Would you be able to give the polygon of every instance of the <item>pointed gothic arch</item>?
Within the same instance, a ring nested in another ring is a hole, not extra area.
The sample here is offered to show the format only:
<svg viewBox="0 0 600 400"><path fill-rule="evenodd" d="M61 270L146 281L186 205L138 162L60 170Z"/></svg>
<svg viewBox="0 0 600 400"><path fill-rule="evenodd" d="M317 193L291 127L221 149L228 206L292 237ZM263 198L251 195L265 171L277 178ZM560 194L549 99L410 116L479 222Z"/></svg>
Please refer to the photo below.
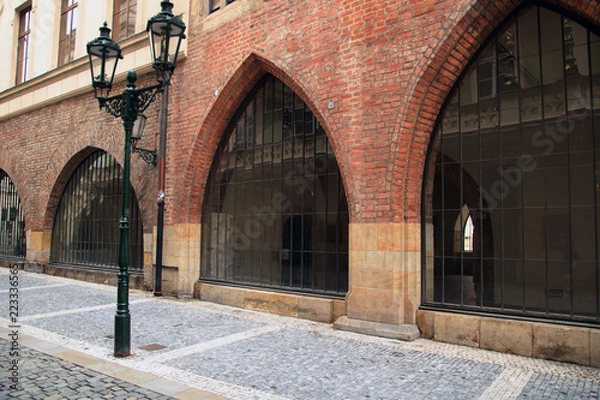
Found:
<svg viewBox="0 0 600 400"><path fill-rule="evenodd" d="M289 87L307 104L327 134L333 149L337 157L342 159L339 165L342 174L344 187L348 196L349 208L352 214L354 202L358 201L358 196L354 195L352 171L343 161L346 156L344 140L335 136L336 130L333 121L325 118L322 110L325 105L316 104L313 100L317 95L293 74L293 71L286 70L283 64L270 60L258 52L254 51L244 59L227 80L224 87L214 92L215 99L208 109L195 141L189 149L185 167L178 185L182 186L180 203L185 207L181 214L186 216L186 222L193 223L200 223L205 189L211 166L223 134L248 95L266 74L272 75Z"/></svg>
<svg viewBox="0 0 600 400"><path fill-rule="evenodd" d="M339 169L327 136L311 109L298 94L275 76L268 74L263 76L244 100L227 127L213 161L204 198L203 219L201 280L252 286L274 287L284 290L343 296L348 289L348 206Z"/></svg>
<svg viewBox="0 0 600 400"><path fill-rule="evenodd" d="M423 214L424 248L433 248L433 253L423 257L423 303L431 307L481 311L525 317L539 317L591 323L600 323L600 269L596 191L598 155L598 120L600 113L600 36L597 28L563 10L535 2L526 2L507 18L480 48L454 87L439 118L429 152L423 187ZM457 256L445 237L453 236L456 218L461 215L464 203L474 215L474 254L462 251ZM476 303L465 302L467 283L475 284ZM494 241L487 241L486 222Z"/></svg>

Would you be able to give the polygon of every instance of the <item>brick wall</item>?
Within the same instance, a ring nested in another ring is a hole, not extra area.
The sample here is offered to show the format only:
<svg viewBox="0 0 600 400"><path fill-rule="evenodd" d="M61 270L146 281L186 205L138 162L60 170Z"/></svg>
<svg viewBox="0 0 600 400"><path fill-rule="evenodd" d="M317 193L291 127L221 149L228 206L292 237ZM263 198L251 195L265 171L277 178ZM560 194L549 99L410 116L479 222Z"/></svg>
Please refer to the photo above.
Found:
<svg viewBox="0 0 600 400"><path fill-rule="evenodd" d="M6 171L14 182L23 204L27 230L46 231L51 229L55 212L63 190L71 175L83 160L96 149L102 149L115 156L119 163L123 164L124 130L121 121L98 109L98 105L90 88L90 93L61 101L11 119L0 122L0 167ZM152 230L154 207L156 197L155 170L147 165L135 154L132 158L132 184L137 196L143 216L145 230ZM155 121L149 123L146 132L157 132L157 106L151 106L149 117ZM153 147L154 136L150 134L139 143L140 147ZM115 87L115 93L120 93L124 87ZM148 84L150 80L146 79L142 84Z"/></svg>
<svg viewBox="0 0 600 400"><path fill-rule="evenodd" d="M447 95L463 69L495 27L522 2L515 0L506 1L426 0L421 1L329 0L310 2L282 0L249 0L254 6L234 18L223 17L237 2L207 17L196 9L199 2L192 2L192 13L183 16L188 25L188 55L177 68L170 92L166 224L200 222L203 191L214 153L225 128L247 94L265 72L272 73L299 94L312 109L330 137L343 175L353 223L416 222L420 221L422 176L426 153L434 125ZM123 130L120 121L99 110L91 92L0 122L0 167L12 177L24 204L27 230L49 231L60 193L79 161L94 148L104 149L122 162ZM132 181L143 215L145 231L149 232L155 222L156 170L133 155ZM564 0L552 2L596 25L600 19L599 1ZM153 104L149 111L149 125L140 147L154 148L159 106ZM146 75L137 83L141 86L152 83L152 75Z"/></svg>
<svg viewBox="0 0 600 400"><path fill-rule="evenodd" d="M463 69L495 27L519 5L519 1L494 2L414 1L328 1L312 2L308 8L305 2L267 1L263 6L208 31L202 31L202 25L190 28L189 55L181 72L177 72L175 95L180 105L171 114L179 136L172 138L170 155L171 193L182 210L170 210L169 221L199 222L202 194L212 158L223 131L245 96L263 72L270 72L286 83L309 104L328 133L340 165L348 198L352 222L415 222L420 221L422 173L430 136L445 99ZM600 10L597 2L567 1L559 5L590 21L598 21ZM335 105L331 110L327 106L331 101Z"/></svg>

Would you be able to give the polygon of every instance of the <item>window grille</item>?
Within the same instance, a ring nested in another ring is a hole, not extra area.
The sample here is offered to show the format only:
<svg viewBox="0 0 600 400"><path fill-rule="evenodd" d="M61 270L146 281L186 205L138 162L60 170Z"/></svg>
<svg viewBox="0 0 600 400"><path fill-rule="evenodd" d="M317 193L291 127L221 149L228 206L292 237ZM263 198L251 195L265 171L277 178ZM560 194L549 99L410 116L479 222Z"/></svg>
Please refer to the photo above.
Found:
<svg viewBox="0 0 600 400"><path fill-rule="evenodd" d="M531 5L520 10L499 28L469 67L449 97L431 145L426 176L430 177L424 188L423 302L425 306L489 312L535 318L551 318L583 323L600 323L600 228L598 188L600 184L600 40L598 34L562 14L537 5ZM456 247L462 238L465 245Z"/></svg>
<svg viewBox="0 0 600 400"><path fill-rule="evenodd" d="M201 279L206 280L338 296L346 294L348 286L348 206L337 162L325 133L310 109L291 89L272 76L268 74L249 96L230 125L218 149L211 171L204 201Z"/></svg>
<svg viewBox="0 0 600 400"><path fill-rule="evenodd" d="M70 178L62 195L55 217L52 235L51 262L63 263L112 268L117 267L120 235L119 226L122 204L122 170L114 158L103 151L96 151L84 160ZM136 197L132 190L130 213L131 269L143 269L143 232Z"/></svg>
<svg viewBox="0 0 600 400"><path fill-rule="evenodd" d="M9 176L2 170L0 170L0 257L7 258L25 258L26 252L26 241L24 215L20 198Z"/></svg>

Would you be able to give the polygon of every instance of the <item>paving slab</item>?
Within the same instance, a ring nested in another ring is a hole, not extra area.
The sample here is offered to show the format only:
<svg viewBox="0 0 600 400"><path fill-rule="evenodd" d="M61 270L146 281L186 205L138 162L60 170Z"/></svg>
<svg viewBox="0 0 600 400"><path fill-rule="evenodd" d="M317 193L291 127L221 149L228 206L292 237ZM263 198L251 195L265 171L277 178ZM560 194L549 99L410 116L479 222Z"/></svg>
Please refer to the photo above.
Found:
<svg viewBox="0 0 600 400"><path fill-rule="evenodd" d="M9 320L8 305L0 306L0 365L10 365L15 359L19 366L19 386L12 389L9 370L0 375L0 398L55 399L171 399L352 399L600 399L600 369L509 354L433 341L422 338L408 342L333 329L332 325L203 302L194 299L180 300L132 290L130 295L132 323L132 356L118 359L112 356L116 288L19 271L19 309L25 310L16 322ZM9 271L0 267L0 288L6 287ZM15 345L19 356L10 356ZM16 340L10 334L16 329L18 333Z"/></svg>

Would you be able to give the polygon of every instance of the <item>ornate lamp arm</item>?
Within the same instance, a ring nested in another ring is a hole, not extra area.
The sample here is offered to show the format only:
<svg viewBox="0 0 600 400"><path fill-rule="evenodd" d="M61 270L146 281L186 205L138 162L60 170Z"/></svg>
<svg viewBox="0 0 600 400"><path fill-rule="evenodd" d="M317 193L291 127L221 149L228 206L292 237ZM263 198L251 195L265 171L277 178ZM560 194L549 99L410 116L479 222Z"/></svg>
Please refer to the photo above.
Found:
<svg viewBox="0 0 600 400"><path fill-rule="evenodd" d="M132 147L132 152L137 153L147 164L151 164L154 166L158 165L157 164L157 152L153 150L144 149L138 147L134 144Z"/></svg>
<svg viewBox="0 0 600 400"><path fill-rule="evenodd" d="M158 84L144 88L139 89L135 89L135 81L137 78L134 71L130 71L127 77L128 83L127 88L122 94L109 97L98 97L99 107L104 109L111 115L118 118L122 118L125 124L131 124L133 127L133 123L137 118L138 114L146 110L152 102L154 102L158 93L163 91L167 83L162 82ZM132 144L131 148L132 152L138 153L146 163L156 166L157 155L156 151L140 148L136 146L137 140L131 140Z"/></svg>
<svg viewBox="0 0 600 400"><path fill-rule="evenodd" d="M165 84L161 83L148 87L139 89L135 89L133 94L136 104L137 112L142 112L147 109L150 104L156 100L157 94L163 91ZM102 108L106 109L106 112L115 117L120 118L122 117L123 98L123 94L117 95L105 98L101 97L98 97L99 108L102 109Z"/></svg>
<svg viewBox="0 0 600 400"><path fill-rule="evenodd" d="M117 95L106 98L102 97L98 97L99 109L105 108L107 113L115 117L120 118L121 116L121 112L123 99L123 95Z"/></svg>
<svg viewBox="0 0 600 400"><path fill-rule="evenodd" d="M154 102L158 93L163 91L165 84L161 83L155 85L140 89L135 90L134 94L136 97L138 108L138 112L142 112L146 110L151 103Z"/></svg>

